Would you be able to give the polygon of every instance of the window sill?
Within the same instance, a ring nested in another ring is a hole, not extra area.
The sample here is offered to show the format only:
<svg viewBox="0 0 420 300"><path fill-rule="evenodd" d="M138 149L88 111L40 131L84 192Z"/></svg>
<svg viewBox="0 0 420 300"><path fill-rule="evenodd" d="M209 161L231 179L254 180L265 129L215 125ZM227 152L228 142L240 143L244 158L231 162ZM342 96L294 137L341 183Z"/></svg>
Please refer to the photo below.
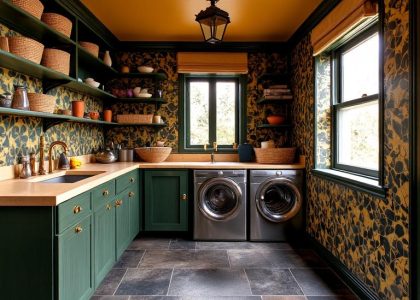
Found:
<svg viewBox="0 0 420 300"><path fill-rule="evenodd" d="M378 181L360 176L355 175L340 171L329 169L313 169L311 173L315 176L333 181L334 182L338 183L362 192L368 193L376 197L385 198L387 193L387 188L379 185Z"/></svg>

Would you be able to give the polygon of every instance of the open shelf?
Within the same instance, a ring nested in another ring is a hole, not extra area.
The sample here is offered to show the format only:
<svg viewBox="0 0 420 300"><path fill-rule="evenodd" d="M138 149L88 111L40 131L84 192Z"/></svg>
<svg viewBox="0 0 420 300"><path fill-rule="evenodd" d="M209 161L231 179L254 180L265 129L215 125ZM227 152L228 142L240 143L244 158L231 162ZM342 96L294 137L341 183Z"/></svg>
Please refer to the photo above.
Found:
<svg viewBox="0 0 420 300"><path fill-rule="evenodd" d="M168 125L165 123L114 123L111 125L124 126L140 126L157 127L164 127Z"/></svg>
<svg viewBox="0 0 420 300"><path fill-rule="evenodd" d="M53 43L57 46L58 45L75 45L75 42L63 34L50 27L30 14L9 2L10 1L0 1L0 11L2 11L0 21L14 30L29 37L44 43Z"/></svg>
<svg viewBox="0 0 420 300"><path fill-rule="evenodd" d="M272 99L267 99L263 97L258 100L257 99L257 104L272 104L277 105L290 103L293 99L284 99L280 98Z"/></svg>
<svg viewBox="0 0 420 300"><path fill-rule="evenodd" d="M165 99L161 98L145 98L133 97L131 98L118 98L114 99L117 100L119 102L140 103L159 104L164 104L168 102Z"/></svg>
<svg viewBox="0 0 420 300"><path fill-rule="evenodd" d="M135 72L133 73L120 73L119 72L118 77L123 78L149 78L157 80L166 80L167 78L166 74L164 73L159 72L145 73Z"/></svg>
<svg viewBox="0 0 420 300"><path fill-rule="evenodd" d="M96 57L79 45L77 45L79 60L79 65L83 65L84 69L94 70L93 72L98 74L102 74L98 77L105 78L109 78L117 75L118 73L114 68L110 67L103 62L104 61ZM86 78L81 78L84 79Z"/></svg>
<svg viewBox="0 0 420 300"><path fill-rule="evenodd" d="M261 75L258 79L260 81L271 80L288 82L289 80L289 74L285 73L277 72L273 72L271 73L265 73Z"/></svg>
<svg viewBox="0 0 420 300"><path fill-rule="evenodd" d="M103 99L115 99L115 96L111 94L106 91L91 86L85 83L73 79L73 80L67 83L63 84L63 86L75 91L91 95L92 96L97 97Z"/></svg>
<svg viewBox="0 0 420 300"><path fill-rule="evenodd" d="M292 127L292 125L290 124L273 125L271 125L273 124L261 124L256 126L258 127L256 128L272 128L275 129L273 128L281 129L279 128L287 129Z"/></svg>

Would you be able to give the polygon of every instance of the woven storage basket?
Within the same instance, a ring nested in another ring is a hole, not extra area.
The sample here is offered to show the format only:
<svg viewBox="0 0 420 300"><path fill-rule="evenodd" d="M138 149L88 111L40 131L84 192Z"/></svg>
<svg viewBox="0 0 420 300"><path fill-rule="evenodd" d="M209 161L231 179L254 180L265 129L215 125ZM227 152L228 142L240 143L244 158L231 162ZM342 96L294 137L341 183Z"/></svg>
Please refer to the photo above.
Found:
<svg viewBox="0 0 420 300"><path fill-rule="evenodd" d="M31 111L45 112L50 113L54 113L55 106L56 102L56 97L50 95L35 93L28 93L28 97Z"/></svg>
<svg viewBox="0 0 420 300"><path fill-rule="evenodd" d="M44 47L44 45L32 39L26 37L18 36L8 37L10 52L18 56L20 56L33 62L39 64L41 60Z"/></svg>
<svg viewBox="0 0 420 300"><path fill-rule="evenodd" d="M44 66L65 74L65 75L69 75L70 65L70 54L64 51L58 49L46 48L43 53L41 64Z"/></svg>
<svg viewBox="0 0 420 300"><path fill-rule="evenodd" d="M98 58L99 52L99 46L96 44L90 42L80 41L79 44L87 51L97 58Z"/></svg>
<svg viewBox="0 0 420 300"><path fill-rule="evenodd" d="M41 20L49 26L68 37L70 37L72 28L72 23L70 20L63 16L59 14L53 13L43 13L41 19Z"/></svg>
<svg viewBox="0 0 420 300"><path fill-rule="evenodd" d="M118 124L119 123L133 123L152 124L153 114L121 114L123 115L118 115L116 116Z"/></svg>
<svg viewBox="0 0 420 300"><path fill-rule="evenodd" d="M295 160L296 149L297 148L294 147L290 148L254 148L257 163L266 164L290 164L294 162Z"/></svg>
<svg viewBox="0 0 420 300"><path fill-rule="evenodd" d="M12 3L22 9L26 11L38 19L40 19L43 12L44 8L43 4L40 1L36 0L11 0Z"/></svg>
<svg viewBox="0 0 420 300"><path fill-rule="evenodd" d="M135 148L135 150L138 156L144 161L153 163L157 163L162 162L167 159L173 148L169 147L143 147L141 148Z"/></svg>

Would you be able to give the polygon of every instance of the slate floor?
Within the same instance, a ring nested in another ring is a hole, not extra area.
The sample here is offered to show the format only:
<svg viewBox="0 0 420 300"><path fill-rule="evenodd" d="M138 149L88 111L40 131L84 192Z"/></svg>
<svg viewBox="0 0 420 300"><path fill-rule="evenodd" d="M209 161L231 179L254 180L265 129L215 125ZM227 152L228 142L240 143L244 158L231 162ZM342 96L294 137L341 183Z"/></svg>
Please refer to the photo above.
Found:
<svg viewBox="0 0 420 300"><path fill-rule="evenodd" d="M91 300L199 300L203 299L218 300L254 300L351 300L358 299L324 262L311 250L304 247L292 248L288 243L215 242L198 242L176 239L137 238L129 247L95 292Z"/></svg>

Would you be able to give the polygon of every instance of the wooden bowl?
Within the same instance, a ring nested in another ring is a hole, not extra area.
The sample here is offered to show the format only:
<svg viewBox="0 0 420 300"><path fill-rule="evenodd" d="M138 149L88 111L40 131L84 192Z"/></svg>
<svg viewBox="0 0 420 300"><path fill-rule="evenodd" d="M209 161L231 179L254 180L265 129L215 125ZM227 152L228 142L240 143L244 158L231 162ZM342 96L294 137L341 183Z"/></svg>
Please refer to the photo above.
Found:
<svg viewBox="0 0 420 300"><path fill-rule="evenodd" d="M276 115L272 115L267 117L267 120L270 125L280 125L284 123L286 119L284 116Z"/></svg>

